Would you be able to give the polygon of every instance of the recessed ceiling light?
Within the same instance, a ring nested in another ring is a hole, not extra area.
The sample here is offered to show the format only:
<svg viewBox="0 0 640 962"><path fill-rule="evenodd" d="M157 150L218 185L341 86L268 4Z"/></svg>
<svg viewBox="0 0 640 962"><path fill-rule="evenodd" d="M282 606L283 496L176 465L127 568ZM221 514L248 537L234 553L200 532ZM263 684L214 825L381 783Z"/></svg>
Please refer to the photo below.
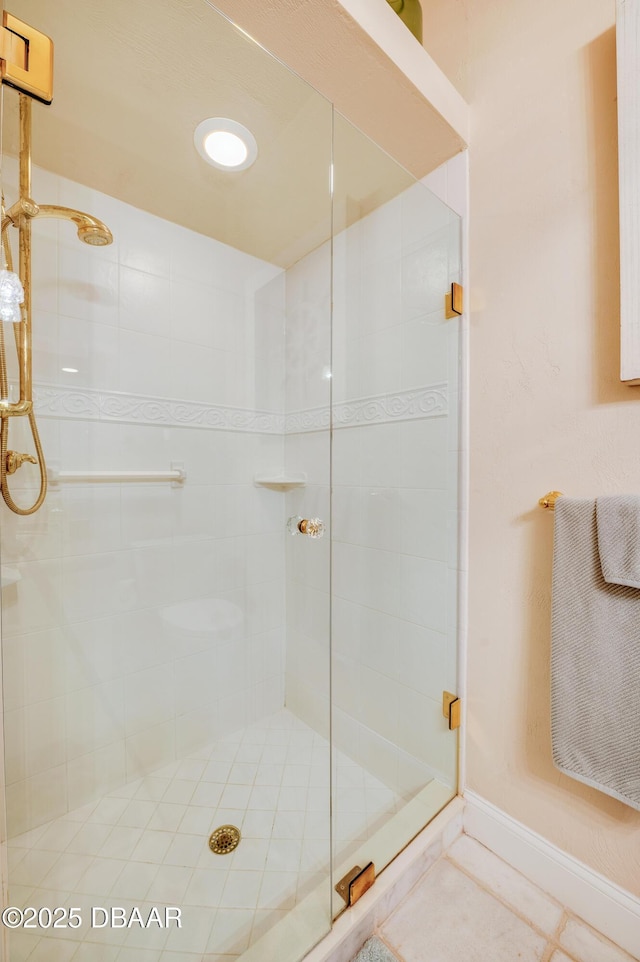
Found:
<svg viewBox="0 0 640 962"><path fill-rule="evenodd" d="M227 118L210 118L201 122L195 130L194 141L196 148L205 161L221 170L237 171L246 169L252 165L256 159L258 151L256 140L250 131L240 123Z"/></svg>
<svg viewBox="0 0 640 962"><path fill-rule="evenodd" d="M78 373L78 369L71 367L63 367L61 370L66 373Z"/></svg>

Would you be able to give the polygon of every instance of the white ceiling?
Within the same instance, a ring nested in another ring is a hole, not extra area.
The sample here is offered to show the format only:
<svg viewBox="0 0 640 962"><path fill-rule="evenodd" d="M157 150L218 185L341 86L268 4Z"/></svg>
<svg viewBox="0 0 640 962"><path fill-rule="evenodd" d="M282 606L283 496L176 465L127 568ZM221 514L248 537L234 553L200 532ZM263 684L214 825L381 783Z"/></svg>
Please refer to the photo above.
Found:
<svg viewBox="0 0 640 962"><path fill-rule="evenodd" d="M55 45L54 101L50 107L35 104L33 114L34 163L286 268L330 235L331 108L327 101L202 0L10 0L9 11L52 37ZM351 222L405 188L412 179L380 149L346 122L341 122L335 147L341 210L348 210ZM192 133L199 122L210 116L226 116L244 123L255 135L260 153L252 168L238 173L220 171L205 163L195 150ZM7 125L7 149L15 148L16 118ZM6 91L7 114L15 110L16 95Z"/></svg>

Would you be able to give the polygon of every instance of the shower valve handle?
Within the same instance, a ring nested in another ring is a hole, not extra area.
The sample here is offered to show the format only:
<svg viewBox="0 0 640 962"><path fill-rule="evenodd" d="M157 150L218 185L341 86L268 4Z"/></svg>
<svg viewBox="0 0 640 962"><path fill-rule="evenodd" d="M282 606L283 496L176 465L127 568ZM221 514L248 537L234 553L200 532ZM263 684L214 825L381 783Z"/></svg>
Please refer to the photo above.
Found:
<svg viewBox="0 0 640 962"><path fill-rule="evenodd" d="M303 534L313 538L323 538L325 531L325 524L320 518L304 519L298 516L289 518L287 525L287 529L291 535Z"/></svg>
<svg viewBox="0 0 640 962"><path fill-rule="evenodd" d="M6 454L6 470L7 474L12 475L26 462L37 464L37 460L31 455L17 452L9 449Z"/></svg>

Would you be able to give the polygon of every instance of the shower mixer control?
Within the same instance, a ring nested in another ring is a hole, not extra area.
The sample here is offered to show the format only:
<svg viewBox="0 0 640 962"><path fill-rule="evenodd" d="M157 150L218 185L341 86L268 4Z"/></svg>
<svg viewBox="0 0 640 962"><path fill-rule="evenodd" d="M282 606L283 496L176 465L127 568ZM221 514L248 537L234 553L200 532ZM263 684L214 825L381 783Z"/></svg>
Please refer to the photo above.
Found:
<svg viewBox="0 0 640 962"><path fill-rule="evenodd" d="M312 538L323 538L325 531L325 524L320 518L304 519L299 516L289 518L287 524L287 528L292 537L300 533Z"/></svg>
<svg viewBox="0 0 640 962"><path fill-rule="evenodd" d="M31 455L17 452L9 449L6 454L6 470L7 474L12 475L26 462L34 464L38 463L36 459Z"/></svg>

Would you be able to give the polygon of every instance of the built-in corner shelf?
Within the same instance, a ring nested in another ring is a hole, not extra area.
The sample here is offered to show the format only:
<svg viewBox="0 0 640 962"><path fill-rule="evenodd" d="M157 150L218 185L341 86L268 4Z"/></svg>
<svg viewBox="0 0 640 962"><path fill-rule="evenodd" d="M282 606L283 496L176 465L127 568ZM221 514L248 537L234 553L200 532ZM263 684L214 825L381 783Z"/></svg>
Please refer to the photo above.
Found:
<svg viewBox="0 0 640 962"><path fill-rule="evenodd" d="M284 491L295 488L301 487L305 487L307 483L307 477L305 473L298 474L265 476L254 476L254 485L265 487L274 490L280 490Z"/></svg>

